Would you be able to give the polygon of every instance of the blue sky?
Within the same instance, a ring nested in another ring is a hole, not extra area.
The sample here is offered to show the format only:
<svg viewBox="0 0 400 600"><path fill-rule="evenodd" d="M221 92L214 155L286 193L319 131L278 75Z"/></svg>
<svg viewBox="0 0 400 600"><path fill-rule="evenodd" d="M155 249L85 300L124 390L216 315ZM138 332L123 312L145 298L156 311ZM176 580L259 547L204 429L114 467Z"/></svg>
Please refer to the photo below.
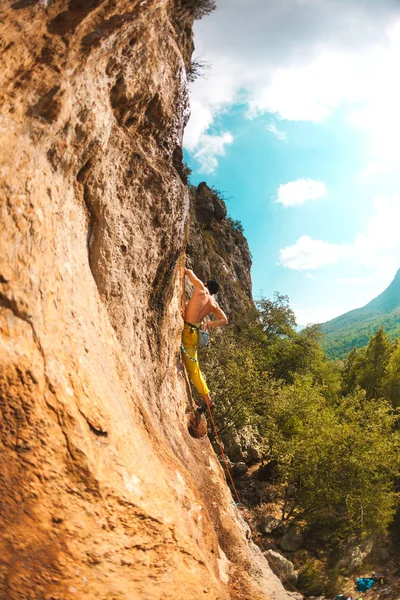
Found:
<svg viewBox="0 0 400 600"><path fill-rule="evenodd" d="M214 13L196 24L195 55L212 64L204 79L198 79L191 87L192 114L184 139L186 159L193 170L192 183L207 181L225 194L230 215L243 223L253 257L253 296L271 296L275 290L288 295L300 324L324 321L365 303L382 291L390 282L400 264L400 188L400 123L398 113L400 98L395 72L400 56L400 12L393 2L382 0L378 7L367 0L281 0L278 6L268 0L220 0Z"/></svg>

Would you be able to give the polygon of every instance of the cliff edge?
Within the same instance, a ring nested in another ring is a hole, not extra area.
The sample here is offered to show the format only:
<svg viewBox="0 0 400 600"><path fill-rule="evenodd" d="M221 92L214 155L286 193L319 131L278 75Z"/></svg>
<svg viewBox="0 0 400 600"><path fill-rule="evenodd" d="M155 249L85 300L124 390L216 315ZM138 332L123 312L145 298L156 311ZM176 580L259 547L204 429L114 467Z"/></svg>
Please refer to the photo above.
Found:
<svg viewBox="0 0 400 600"><path fill-rule="evenodd" d="M207 438L195 441L187 432L187 416L193 411L179 351L182 322L180 309L185 247L188 233L189 197L183 181L181 139L188 112L186 74L193 48L191 3L183 0L3 0L0 9L1 86L0 212L0 410L0 598L10 600L110 600L283 599L288 596L258 550L246 536L246 528L226 486L224 475Z"/></svg>

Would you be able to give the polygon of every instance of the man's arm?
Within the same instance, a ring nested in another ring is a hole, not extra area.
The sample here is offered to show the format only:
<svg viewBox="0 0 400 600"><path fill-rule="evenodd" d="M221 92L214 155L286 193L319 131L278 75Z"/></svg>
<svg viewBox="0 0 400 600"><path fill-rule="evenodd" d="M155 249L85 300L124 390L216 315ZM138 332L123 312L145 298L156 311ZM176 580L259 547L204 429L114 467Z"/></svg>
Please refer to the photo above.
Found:
<svg viewBox="0 0 400 600"><path fill-rule="evenodd" d="M204 289L204 285L202 281L196 277L192 270L185 268L185 276L186 274L190 281L194 286L195 288L200 289Z"/></svg>
<svg viewBox="0 0 400 600"><path fill-rule="evenodd" d="M216 305L211 314L212 314L218 318L215 320L206 321L202 324L206 327L204 328L214 327L218 327L224 325L228 323L228 321L227 317L220 307Z"/></svg>

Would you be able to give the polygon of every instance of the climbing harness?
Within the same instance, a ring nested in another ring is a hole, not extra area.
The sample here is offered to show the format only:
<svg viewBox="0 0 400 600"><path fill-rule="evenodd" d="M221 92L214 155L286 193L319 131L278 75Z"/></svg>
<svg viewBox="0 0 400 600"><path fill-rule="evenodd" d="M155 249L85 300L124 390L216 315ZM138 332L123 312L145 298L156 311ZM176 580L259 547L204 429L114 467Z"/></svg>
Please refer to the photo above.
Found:
<svg viewBox="0 0 400 600"><path fill-rule="evenodd" d="M266 550L261 541L257 532L252 525L248 514L241 501L236 487L234 483L224 451L210 407L207 405L208 410L213 429L228 476L237 500L236 505L242 511L244 518L250 529L251 535L254 538L266 559L283 580L297 593L305 600L310 600L299 591L285 576L279 569L273 559L268 555Z"/></svg>
<svg viewBox="0 0 400 600"><path fill-rule="evenodd" d="M207 347L210 339L210 335L207 331L203 330L198 326L192 323L184 321L187 326L189 327L191 336L193 334L194 330L198 330L199 337L198 346ZM190 355L181 343L181 351L193 362L197 363L199 361Z"/></svg>
<svg viewBox="0 0 400 600"><path fill-rule="evenodd" d="M189 326L190 330L190 334L193 334L193 331L196 330L198 331L199 339L198 345L202 347L207 347L209 343L210 337L210 333L205 330L202 329L198 326L192 323L188 322L185 321L185 324Z"/></svg>

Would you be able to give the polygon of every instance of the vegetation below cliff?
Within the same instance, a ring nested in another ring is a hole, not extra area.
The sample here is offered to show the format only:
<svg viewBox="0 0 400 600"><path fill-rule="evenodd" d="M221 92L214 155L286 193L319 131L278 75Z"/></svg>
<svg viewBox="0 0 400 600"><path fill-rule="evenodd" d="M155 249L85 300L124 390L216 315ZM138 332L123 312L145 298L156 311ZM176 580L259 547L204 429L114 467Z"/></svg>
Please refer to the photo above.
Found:
<svg viewBox="0 0 400 600"><path fill-rule="evenodd" d="M394 552L390 531L400 504L395 484L399 475L399 418L396 408L400 403L400 347L398 341L391 342L381 328L364 349L354 350L343 363L328 360L322 346L323 336L320 326L310 326L299 332L287 297L276 293L273 299L263 299L254 305L244 285L229 326L215 336L209 349L201 353L201 361L216 405L214 415L240 494L267 549L284 553L299 571L298 585L303 593L334 595L347 576L359 569L367 557L373 562L381 551ZM199 205L199 190L193 190L190 256L198 274L206 278L232 260L232 241L222 247L221 222L234 236L235 227L225 218L204 220ZM237 293L237 280L227 278L222 303L230 304ZM297 536L302 541L285 552L284 538ZM275 520L275 526L268 529L265 524ZM241 248L247 248L240 232ZM208 188L207 194L216 193Z"/></svg>
<svg viewBox="0 0 400 600"><path fill-rule="evenodd" d="M399 418L396 409L400 402L400 347L398 343L390 343L383 330L379 330L364 350L354 351L342 366L327 359L320 343L322 337L318 327L309 327L299 333L295 330L294 316L287 304L287 298L276 295L275 300L261 300L251 316L228 327L202 357L206 374L212 384L213 398L216 403L215 418L229 454L233 434L250 428L258 440L256 446L274 490L274 502L278 504L280 525L286 533L301 530L303 539L308 539L308 552L296 559L300 569L300 584L303 592L332 594L332 587L339 576L352 571L341 563L349 547L363 542L388 540L388 532L399 505L396 483L399 472L400 439L398 430ZM245 488L244 496L252 507L265 503L265 496L249 493ZM306 574L317 559L319 563L311 582ZM254 452L242 459L250 464L254 463Z"/></svg>

